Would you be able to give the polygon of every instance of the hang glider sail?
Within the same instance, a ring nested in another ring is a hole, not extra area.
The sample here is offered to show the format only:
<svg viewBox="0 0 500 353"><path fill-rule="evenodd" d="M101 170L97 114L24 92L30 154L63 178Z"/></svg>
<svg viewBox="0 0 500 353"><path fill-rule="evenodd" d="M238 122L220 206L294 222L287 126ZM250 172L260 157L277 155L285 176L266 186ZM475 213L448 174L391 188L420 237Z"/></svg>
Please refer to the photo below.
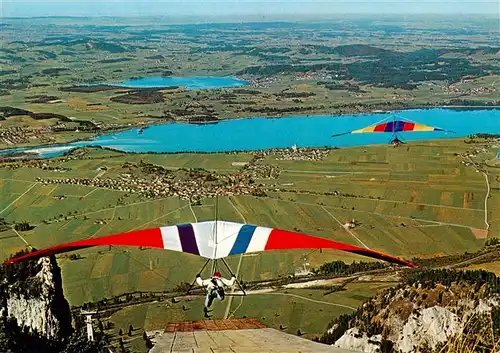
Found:
<svg viewBox="0 0 500 353"><path fill-rule="evenodd" d="M397 121L394 117L392 121L386 121L391 118L387 118L378 123L362 128L342 133L331 135L334 137L350 134L367 133L390 133L394 134L401 132L429 132L436 131L449 132L453 132L448 130L437 127L430 126L402 119L398 120Z"/></svg>
<svg viewBox="0 0 500 353"><path fill-rule="evenodd" d="M357 254L409 267L417 267L417 265L405 260L396 257L371 250L318 237L277 229L245 224L222 221L209 221L148 229L82 240L63 244L32 252L6 261L6 263L13 263L55 254L96 246L123 246L146 247L177 251L197 255L207 259L215 260L239 254L276 250L301 249L334 249Z"/></svg>
<svg viewBox="0 0 500 353"><path fill-rule="evenodd" d="M375 125L373 125L360 129L351 131L351 133L356 133L379 132L403 132L410 131L414 132L419 131L444 131L443 129L426 125L411 122L400 120L392 121Z"/></svg>

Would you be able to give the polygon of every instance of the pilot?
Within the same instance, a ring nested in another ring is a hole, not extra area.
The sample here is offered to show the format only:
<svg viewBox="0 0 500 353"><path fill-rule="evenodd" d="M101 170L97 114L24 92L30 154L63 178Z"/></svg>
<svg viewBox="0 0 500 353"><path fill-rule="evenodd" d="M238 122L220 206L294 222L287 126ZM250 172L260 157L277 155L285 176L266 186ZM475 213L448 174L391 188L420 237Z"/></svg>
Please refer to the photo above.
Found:
<svg viewBox="0 0 500 353"><path fill-rule="evenodd" d="M232 287L236 281L236 277L232 276L230 280L223 278L219 272L215 272L209 279L202 280L199 273L196 277L196 281L198 285L206 287L207 292L205 301L204 305L204 309L205 317L209 317L208 313L214 299L220 300L220 301L224 300L225 295L224 290L224 286Z"/></svg>

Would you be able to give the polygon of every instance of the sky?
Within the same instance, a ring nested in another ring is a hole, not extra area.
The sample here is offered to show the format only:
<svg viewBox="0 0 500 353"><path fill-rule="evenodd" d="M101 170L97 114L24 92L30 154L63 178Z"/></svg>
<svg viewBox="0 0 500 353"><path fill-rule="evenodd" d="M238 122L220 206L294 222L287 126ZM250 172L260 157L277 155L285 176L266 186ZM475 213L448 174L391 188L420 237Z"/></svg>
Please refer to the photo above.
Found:
<svg viewBox="0 0 500 353"><path fill-rule="evenodd" d="M500 1L480 0L450 0L446 1L438 0L373 0L357 1L335 0L263 0L259 1L251 0L189 0L53 0L49 1L37 0L0 0L1 17L67 16L189 16L204 16L208 17L227 16L280 16L284 17L291 16L298 17L302 16L350 13L383 14L401 13L408 14L426 13L443 14L479 14L500 15Z"/></svg>

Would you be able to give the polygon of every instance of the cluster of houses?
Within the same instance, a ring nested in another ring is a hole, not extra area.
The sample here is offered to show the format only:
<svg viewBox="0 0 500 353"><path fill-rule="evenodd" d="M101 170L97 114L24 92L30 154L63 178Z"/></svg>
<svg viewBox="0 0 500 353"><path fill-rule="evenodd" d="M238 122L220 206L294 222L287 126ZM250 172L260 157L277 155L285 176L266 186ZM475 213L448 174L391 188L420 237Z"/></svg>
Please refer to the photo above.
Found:
<svg viewBox="0 0 500 353"><path fill-rule="evenodd" d="M275 149L264 150L253 152L261 158L268 156L275 156L277 160L308 161L319 161L324 159L329 156L330 148L299 148L294 144L291 148Z"/></svg>
<svg viewBox="0 0 500 353"><path fill-rule="evenodd" d="M5 127L0 129L0 143L7 144L7 145L26 144L32 142L36 140L37 143L49 143L56 141L48 135L51 131L50 127L31 128L25 127Z"/></svg>
<svg viewBox="0 0 500 353"><path fill-rule="evenodd" d="M496 92L496 88L493 86L484 86L469 88L464 88L460 87L457 85L449 85L444 88L445 92L449 93L450 94L459 94L469 96L482 95L484 94Z"/></svg>
<svg viewBox="0 0 500 353"><path fill-rule="evenodd" d="M164 177L148 178L125 173L116 178L63 178L59 179L49 178L37 178L37 181L46 184L61 184L80 185L117 190L129 193L137 193L148 198L155 198L171 196L176 196L186 200L197 201L208 197L253 194L257 191L257 187L248 182L248 178L244 178L231 175L225 177L223 182L208 182L203 178L199 178L180 180Z"/></svg>

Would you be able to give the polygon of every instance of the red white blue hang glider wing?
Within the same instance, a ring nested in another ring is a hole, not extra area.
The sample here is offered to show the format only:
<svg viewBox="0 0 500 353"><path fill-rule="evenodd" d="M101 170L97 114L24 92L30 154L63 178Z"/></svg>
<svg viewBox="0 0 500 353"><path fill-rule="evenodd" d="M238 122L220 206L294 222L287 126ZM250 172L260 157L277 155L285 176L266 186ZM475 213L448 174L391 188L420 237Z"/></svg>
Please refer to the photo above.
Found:
<svg viewBox="0 0 500 353"><path fill-rule="evenodd" d="M148 229L100 237L86 239L59 245L36 251L9 260L5 263L12 263L94 246L128 246L156 248L176 251L193 254L209 259L218 259L238 254L276 250L299 249L334 249L353 253L405 266L418 267L413 263L396 257L371 250L318 237L277 229L245 224L222 221L209 221Z"/></svg>

